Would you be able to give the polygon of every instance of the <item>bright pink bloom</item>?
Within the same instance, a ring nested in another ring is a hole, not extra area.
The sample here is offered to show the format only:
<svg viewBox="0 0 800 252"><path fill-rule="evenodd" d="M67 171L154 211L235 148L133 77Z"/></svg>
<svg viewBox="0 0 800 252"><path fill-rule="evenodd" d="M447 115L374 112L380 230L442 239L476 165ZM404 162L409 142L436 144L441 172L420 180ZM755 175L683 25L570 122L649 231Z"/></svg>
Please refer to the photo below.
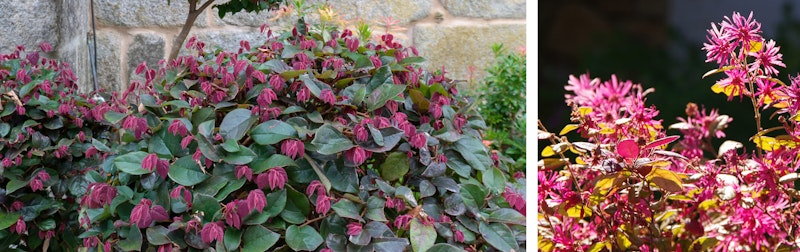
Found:
<svg viewBox="0 0 800 252"><path fill-rule="evenodd" d="M395 226L399 229L408 229L408 227L413 217L409 216L411 215L404 214L403 215L397 216L394 222L394 226Z"/></svg>
<svg viewBox="0 0 800 252"><path fill-rule="evenodd" d="M775 46L775 40L770 40L764 44L762 50L756 51L758 52L749 53L750 55L755 57L756 61L752 63L750 71L756 71L759 67L763 68L764 74L770 76L776 76L779 72L774 66L786 67L782 60L782 54L778 52L781 48Z"/></svg>
<svg viewBox="0 0 800 252"><path fill-rule="evenodd" d="M172 198L176 199L181 197L182 196L185 202L191 204L192 200L192 196L191 191L183 186L177 186L177 187L173 189L170 193L170 198Z"/></svg>
<svg viewBox="0 0 800 252"><path fill-rule="evenodd" d="M181 147L185 150L194 139L193 135L186 135L181 141Z"/></svg>
<svg viewBox="0 0 800 252"><path fill-rule="evenodd" d="M348 224L347 223L346 229L347 227L347 232L346 230L347 235L355 236L359 235L362 231L362 226L360 223L356 222L352 222Z"/></svg>
<svg viewBox="0 0 800 252"><path fill-rule="evenodd" d="M262 92L258 95L257 100L258 105L265 108L270 106L269 105L275 100L277 100L277 96L273 90L268 88L262 89Z"/></svg>
<svg viewBox="0 0 800 252"><path fill-rule="evenodd" d="M328 213L327 212L331 209L330 198L326 195L318 195L316 201L316 209L315 207L316 212L323 215Z"/></svg>
<svg viewBox="0 0 800 252"><path fill-rule="evenodd" d="M751 46L750 42L759 42L763 41L761 34L761 24L752 19L753 15L752 11L747 18L743 17L740 13L734 12L731 19L725 15L725 19L721 24L721 28L724 33L729 34L738 41L745 51L749 51Z"/></svg>
<svg viewBox="0 0 800 252"><path fill-rule="evenodd" d="M172 122L168 128L168 132L172 133L174 135L186 136L188 134L188 130L184 123L181 120L177 120L177 119L172 121Z"/></svg>
<svg viewBox="0 0 800 252"><path fill-rule="evenodd" d="M276 91L281 91L285 86L285 80L278 74L274 74L270 76L269 83Z"/></svg>
<svg viewBox="0 0 800 252"><path fill-rule="evenodd" d="M427 145L427 139L424 133L418 133L414 135L409 139L409 141L410 145L415 148L420 149L424 149Z"/></svg>
<svg viewBox="0 0 800 252"><path fill-rule="evenodd" d="M222 222L216 221L218 222L214 222L208 223L204 225L201 231L201 238L204 243L210 244L213 240L221 241L224 235L224 231Z"/></svg>
<svg viewBox="0 0 800 252"><path fill-rule="evenodd" d="M55 231L53 230L41 231L41 229L38 233L39 238L44 240L46 239L50 239L53 237L55 237Z"/></svg>
<svg viewBox="0 0 800 252"><path fill-rule="evenodd" d="M505 191L502 193L502 197L508 202L510 206L520 212L521 214L526 215L526 203L524 197L523 197L518 193L514 191L509 187L506 187Z"/></svg>
<svg viewBox="0 0 800 252"><path fill-rule="evenodd" d="M234 201L227 203L223 209L223 215L227 224L237 229L241 229L241 218L238 214L237 209L237 201L239 200L234 200ZM205 226L204 229L205 231Z"/></svg>
<svg viewBox="0 0 800 252"><path fill-rule="evenodd" d="M363 164L367 157L367 155L365 150L359 146L356 146L346 151L345 154L346 158L352 162L357 166Z"/></svg>
<svg viewBox="0 0 800 252"><path fill-rule="evenodd" d="M88 185L86 193L81 200L81 205L86 206L90 208L100 208L105 205L110 204L116 195L116 188L105 183L96 182Z"/></svg>
<svg viewBox="0 0 800 252"><path fill-rule="evenodd" d="M297 102L304 102L310 99L310 91L307 87L303 86L297 91L296 98Z"/></svg>
<svg viewBox="0 0 800 252"><path fill-rule="evenodd" d="M41 190L43 190L43 182L38 178L34 178L30 181L29 185L32 191L35 192Z"/></svg>
<svg viewBox="0 0 800 252"><path fill-rule="evenodd" d="M313 180L308 186L306 189L306 193L308 196L312 196L316 193L318 195L323 195L327 192L325 192L325 188L321 183L319 180Z"/></svg>
<svg viewBox="0 0 800 252"><path fill-rule="evenodd" d="M257 190L251 190L247 197L247 205L250 210L251 211L256 210L260 213L264 211L262 210L266 207L267 203L266 198L263 191L259 189Z"/></svg>
<svg viewBox="0 0 800 252"><path fill-rule="evenodd" d="M330 89L324 89L326 90L322 90L320 94L320 98L322 101L331 105L334 105L336 101L336 97L335 96Z"/></svg>
<svg viewBox="0 0 800 252"><path fill-rule="evenodd" d="M455 241L460 242L464 242L464 235L462 231L458 229L455 229L453 233L454 233L454 237Z"/></svg>
<svg viewBox="0 0 800 252"><path fill-rule="evenodd" d="M12 224L12 225L10 228L11 232L14 233L20 234L20 235L26 232L27 230L26 224L22 218L20 215L20 217L16 223Z"/></svg>
<svg viewBox="0 0 800 252"><path fill-rule="evenodd" d="M140 201L133 209L130 216L130 221L131 225L137 225L138 228L144 228L149 227L152 223L153 219L151 215L151 210L152 202L148 199L141 199Z"/></svg>
<svg viewBox="0 0 800 252"><path fill-rule="evenodd" d="M303 157L304 151L304 144L302 141L293 139L288 139L283 141L282 140L281 149L281 153L293 159L295 159Z"/></svg>
<svg viewBox="0 0 800 252"><path fill-rule="evenodd" d="M369 133L367 129L362 125L361 124L357 124L356 126L355 124L353 131L355 135L357 141L364 142L368 140Z"/></svg>
<svg viewBox="0 0 800 252"><path fill-rule="evenodd" d="M283 189L285 184L288 180L288 177L286 171L281 167L274 167L266 171L267 177L269 184L271 190L275 190L275 188L278 188Z"/></svg>
<svg viewBox="0 0 800 252"><path fill-rule="evenodd" d="M147 155L146 155L142 161L142 165L141 168L145 170L147 170L151 172L155 169L158 164L159 159L155 153L151 153Z"/></svg>
<svg viewBox="0 0 800 252"><path fill-rule="evenodd" d="M237 179L242 179L240 178L244 177L248 180L252 180L253 172L251 168L249 166L245 165L237 165L235 168L235 174Z"/></svg>

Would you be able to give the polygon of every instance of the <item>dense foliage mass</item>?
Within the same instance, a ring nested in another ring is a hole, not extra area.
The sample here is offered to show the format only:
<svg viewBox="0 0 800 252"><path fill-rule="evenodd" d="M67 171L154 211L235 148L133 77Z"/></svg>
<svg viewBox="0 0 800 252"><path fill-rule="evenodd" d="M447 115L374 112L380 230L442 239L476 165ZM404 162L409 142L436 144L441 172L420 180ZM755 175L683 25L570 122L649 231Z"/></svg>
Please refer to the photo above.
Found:
<svg viewBox="0 0 800 252"><path fill-rule="evenodd" d="M492 48L495 55L495 61L486 70L488 75L479 87L478 92L481 102L478 106L481 114L485 119L488 128L485 135L485 139L493 142L492 146L497 149L502 158L506 157L511 159L512 170L525 172L526 116L525 105L526 99L525 95L526 73L526 54L522 53L510 52L499 43Z"/></svg>
<svg viewBox="0 0 800 252"><path fill-rule="evenodd" d="M100 176L96 171L104 157L112 153L107 144L112 126L102 118L107 111L125 111L115 100L105 101L101 96L77 94L76 76L66 64L42 57L38 51L30 52L19 46L15 52L0 56L0 158L0 246L1 250L17 249L21 251L43 250L48 251L75 251L79 245L78 210L82 195L92 188L83 176ZM39 49L45 53L53 50L49 44L42 44Z"/></svg>
<svg viewBox="0 0 800 252"><path fill-rule="evenodd" d="M430 73L417 66L423 61L414 48L404 47L386 33L379 41L362 41L350 30L317 29L301 23L294 30L276 36L266 30L267 41L261 46L242 41L238 52L208 51L202 42L191 38L186 45L195 52L156 66L141 65L135 70L145 81L132 83L120 100L133 101L126 111L113 110L104 114L106 120L121 127L111 148L116 151L107 157L99 171L82 177L91 185L81 199L80 218L82 244L89 248L136 250L156 249L160 251L205 249L254 251L295 250L328 251L360 250L367 251L452 251L519 250L525 243L524 174L512 175L500 161L490 157L480 135L487 125L444 76L444 72Z"/></svg>
<svg viewBox="0 0 800 252"><path fill-rule="evenodd" d="M733 123L731 118L693 103L686 105L686 117L665 129L654 106L645 105L647 94L654 91L628 81L620 81L614 76L605 81L584 75L577 77L571 76L567 87L567 103L572 109L571 117L575 124L566 125L557 135L546 130L540 123L538 138L549 142L538 165L539 235L539 249L547 251L618 251L622 250L661 251L755 251L791 251L800 249L798 209L800 204L798 163L799 159L798 110L800 106L800 78L791 78L788 85L777 79L780 67L784 67L778 45L761 37L761 25L751 17L735 13L718 24L713 24L703 48L707 53L707 62L718 63L718 68L708 72L704 77L720 73L725 75L710 88L715 92L725 94L729 100L750 101L758 128L751 139L758 148L754 150L742 150L742 143L728 140L716 148L711 139L725 139L724 130ZM762 113L773 114L768 119L777 121L783 126L761 129ZM557 137L575 130L580 134L581 141L570 141L565 137ZM669 129L681 135L667 135Z"/></svg>

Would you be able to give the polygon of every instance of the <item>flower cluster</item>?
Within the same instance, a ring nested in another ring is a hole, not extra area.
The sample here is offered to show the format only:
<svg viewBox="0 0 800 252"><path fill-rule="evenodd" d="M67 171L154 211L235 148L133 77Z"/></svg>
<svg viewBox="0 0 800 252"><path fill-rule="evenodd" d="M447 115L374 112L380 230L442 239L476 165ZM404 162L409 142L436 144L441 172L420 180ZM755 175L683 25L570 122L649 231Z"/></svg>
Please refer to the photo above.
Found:
<svg viewBox="0 0 800 252"><path fill-rule="evenodd" d="M712 250L718 251L793 250L800 248L800 243L795 239L800 222L795 216L800 203L800 197L793 183L799 178L800 156L797 114L800 107L800 79L792 78L789 86L777 79L778 67L784 67L779 49L772 40L766 41L761 34L761 25L753 19L752 13L747 17L735 13L718 24L712 24L707 42L702 49L707 50L707 62L715 62L720 67L705 74L725 73L725 77L712 86L712 91L725 94L729 100L736 96L749 99L754 108L757 130L752 139L757 148L750 151L741 151L744 144L727 139L716 149L713 139L726 137L724 131L733 120L714 109L708 110L693 103L686 105L686 116L668 128L680 131L682 136L668 136L655 117L659 111L644 106L646 92L640 86L618 81L613 75L610 81L603 82L585 76L569 78L567 102L572 108L572 119L576 124L568 125L561 131L560 136L577 129L586 142L573 142L549 132L540 125L539 139L551 141L542 153L538 171L541 249L546 251L603 250L679 251ZM781 126L761 129L761 113L775 109Z"/></svg>

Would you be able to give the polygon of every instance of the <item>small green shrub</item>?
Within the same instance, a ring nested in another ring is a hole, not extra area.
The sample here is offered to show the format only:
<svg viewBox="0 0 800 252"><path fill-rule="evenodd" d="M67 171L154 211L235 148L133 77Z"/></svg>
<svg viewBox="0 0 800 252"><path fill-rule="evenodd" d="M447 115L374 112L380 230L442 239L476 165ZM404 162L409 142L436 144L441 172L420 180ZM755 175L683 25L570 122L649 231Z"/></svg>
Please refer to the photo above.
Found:
<svg viewBox="0 0 800 252"><path fill-rule="evenodd" d="M501 154L512 159L511 163L515 170L524 172L525 164L525 119L526 113L525 108L526 58L524 53L507 52L500 43L492 46L496 61L486 69L488 75L478 88L478 96L483 99L479 104L479 109L489 127L485 136L487 140L493 141L493 146L500 150Z"/></svg>
<svg viewBox="0 0 800 252"><path fill-rule="evenodd" d="M441 74L430 74L417 65L423 61L414 48L404 47L386 33L379 42L361 41L350 31L309 31L305 24L278 36L270 36L265 44L252 46L242 40L239 52L205 51L202 43L191 38L186 47L197 50L197 55L185 56L152 69L143 64L135 72L144 75L145 83L134 83L122 100L134 100L128 111L110 111L104 115L110 122L122 125L114 152L103 165L103 177L88 173L83 179L101 185L94 189L104 193L86 194L83 199L104 204L82 205L80 218L86 231L80 237L86 247L129 250L228 250L393 251L438 249L445 251L519 250L525 243L525 220L524 179L509 176L510 171L494 164L481 141L481 131L487 128L483 120L456 91L454 85Z"/></svg>
<svg viewBox="0 0 800 252"><path fill-rule="evenodd" d="M55 251L75 251L79 245L78 210L79 198L91 186L83 177L90 176L104 182L104 178L96 172L105 156L111 153L107 143L109 125L102 119L106 111L124 111L113 101L106 102L77 93L76 77L66 64L41 57L39 52L26 52L22 46L12 53L0 56L0 172L0 246L3 251L32 251L36 250ZM40 47L43 52L51 51L50 45L43 43Z"/></svg>

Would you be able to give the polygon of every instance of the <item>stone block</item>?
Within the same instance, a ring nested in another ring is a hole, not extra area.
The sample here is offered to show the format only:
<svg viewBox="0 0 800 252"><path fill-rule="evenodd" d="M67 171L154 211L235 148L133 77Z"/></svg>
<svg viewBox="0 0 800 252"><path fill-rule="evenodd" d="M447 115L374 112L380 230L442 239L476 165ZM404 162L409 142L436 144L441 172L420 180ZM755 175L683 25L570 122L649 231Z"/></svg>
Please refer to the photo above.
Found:
<svg viewBox="0 0 800 252"><path fill-rule="evenodd" d="M461 17L488 18L505 18L524 19L526 16L526 0L494 0L490 1L484 0L442 0L442 4L452 16Z"/></svg>
<svg viewBox="0 0 800 252"><path fill-rule="evenodd" d="M266 40L266 36L257 31L227 30L213 30L207 31L192 32L188 37L196 36L198 40L204 42L206 51L213 51L218 47L226 51L237 52L240 46L239 41L244 40L249 42L252 48L262 45ZM184 46L179 54L184 55L188 53L188 51Z"/></svg>
<svg viewBox="0 0 800 252"><path fill-rule="evenodd" d="M122 54L121 50L122 42L121 35L113 31L98 31L97 42L97 71L98 85L107 91L121 91L127 84L123 83L122 60Z"/></svg>
<svg viewBox="0 0 800 252"><path fill-rule="evenodd" d="M90 26L89 5L89 1L61 1L58 7L60 14L58 15L59 21L59 43L56 48L58 56L58 59L69 64L77 78L77 83L81 92L88 92L94 90L92 82L87 42L87 34L91 31Z"/></svg>
<svg viewBox="0 0 800 252"><path fill-rule="evenodd" d="M395 20L399 21L399 25L404 25L410 22L422 19L428 16L432 6L431 0L386 0L382 1L364 0L351 0L331 1L309 0L306 5L311 6L319 4L329 4L336 13L344 20L351 20L362 19L377 24L382 20L389 17ZM216 9L214 9L215 19L214 23L218 25L230 25L260 27L262 24L267 23L274 27L278 27L291 29L296 19L294 15L280 19L276 21L268 21L275 16L275 11L269 12L254 13L240 12L232 15L228 14L225 18L221 19L216 14ZM318 23L319 18L319 14L316 8L311 8L306 18L311 23Z"/></svg>
<svg viewBox="0 0 800 252"><path fill-rule="evenodd" d="M188 14L189 4L187 0L171 0L169 4L164 0L139 0L131 1L109 0L97 0L95 3L95 16L100 24L112 26L135 27L179 27L183 25ZM199 15L194 24L197 27L205 27L208 25L205 13Z"/></svg>
<svg viewBox="0 0 800 252"><path fill-rule="evenodd" d="M24 45L28 51L37 50L39 45L44 42L50 43L54 49L58 47L59 41L57 4L52 0L31 0L29 1L0 1L0 17L2 17L3 25L0 25L0 43L0 53L9 53L15 50L17 45Z"/></svg>
<svg viewBox="0 0 800 252"><path fill-rule="evenodd" d="M127 55L128 60L127 63L130 80L138 79L138 77L135 73L135 68L145 61L149 68L158 68L158 62L166 57L165 50L165 39L163 35L151 32L146 32L133 35L132 41L128 48Z"/></svg>
<svg viewBox="0 0 800 252"><path fill-rule="evenodd" d="M494 24L476 25L472 24L454 25L421 24L416 26L413 31L413 41L421 56L427 59L425 66L432 71L440 69L443 65L448 73L446 77L457 80L469 80L470 74L469 66L473 66L476 70L472 78L477 81L482 79L485 75L484 68L494 61L494 55L491 48L494 43L501 43L511 51L525 45L526 32L524 23L518 24ZM459 88L472 88L463 86Z"/></svg>

